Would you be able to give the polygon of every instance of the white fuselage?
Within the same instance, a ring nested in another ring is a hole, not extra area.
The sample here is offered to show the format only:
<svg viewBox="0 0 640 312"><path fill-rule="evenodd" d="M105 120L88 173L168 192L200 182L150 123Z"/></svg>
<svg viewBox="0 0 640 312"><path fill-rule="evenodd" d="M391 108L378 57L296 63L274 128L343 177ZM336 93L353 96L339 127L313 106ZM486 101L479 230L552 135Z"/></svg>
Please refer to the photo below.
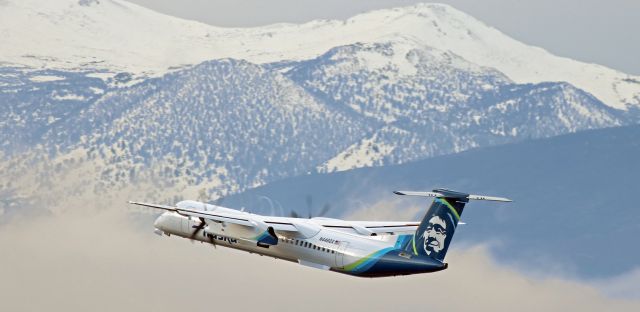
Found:
<svg viewBox="0 0 640 312"><path fill-rule="evenodd" d="M395 191L394 194L435 198L420 222L388 221L353 221L325 218L302 219L259 215L190 200L180 202L173 206L140 202L128 203L166 211L155 222L156 231L160 234L173 235L295 262L308 266L363 277L381 277L435 272L447 269L448 265L444 260L447 250L466 204L471 200L485 200L501 202L511 202L506 198L470 194L444 189L435 189L431 192Z"/></svg>
<svg viewBox="0 0 640 312"><path fill-rule="evenodd" d="M154 225L157 229L168 235L174 235L213 244L286 260L321 269L340 271L347 265L355 262L377 251L387 248L393 247L399 235L362 236L337 229L331 229L315 226L311 220L303 219L295 219L299 222L308 222L310 230L305 238L297 232L277 231L278 243L267 247L259 246L251 237L255 235L250 228L237 224L221 222L209 222L199 231L195 231L202 221L197 218L185 216L171 212L165 212L157 219ZM242 212L230 209L224 209L241 214Z"/></svg>

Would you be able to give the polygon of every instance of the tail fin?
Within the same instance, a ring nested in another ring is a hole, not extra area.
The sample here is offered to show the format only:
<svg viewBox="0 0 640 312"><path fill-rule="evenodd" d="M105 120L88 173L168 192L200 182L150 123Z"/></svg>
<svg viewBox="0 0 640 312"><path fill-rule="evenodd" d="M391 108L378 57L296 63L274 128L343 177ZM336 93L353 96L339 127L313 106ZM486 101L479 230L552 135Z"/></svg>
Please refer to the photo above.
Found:
<svg viewBox="0 0 640 312"><path fill-rule="evenodd" d="M512 201L505 198L474 195L443 189L436 189L431 192L419 192L397 191L393 193L400 195L406 195L430 197L435 197L423 220L414 234L413 238L406 247L406 251L419 255L429 256L440 261L443 261L465 205L472 199L477 200L508 201Z"/></svg>

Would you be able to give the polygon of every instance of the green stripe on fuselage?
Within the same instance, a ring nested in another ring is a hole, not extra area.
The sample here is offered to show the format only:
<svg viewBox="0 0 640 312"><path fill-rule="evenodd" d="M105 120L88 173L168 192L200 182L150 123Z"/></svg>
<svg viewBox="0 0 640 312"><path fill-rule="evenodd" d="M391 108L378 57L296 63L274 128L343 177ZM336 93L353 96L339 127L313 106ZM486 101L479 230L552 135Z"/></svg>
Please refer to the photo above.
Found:
<svg viewBox="0 0 640 312"><path fill-rule="evenodd" d="M376 261L385 254L395 248L389 247L377 251L366 256L344 267L344 271L354 272L358 272L363 271L367 269L374 264L374 261Z"/></svg>

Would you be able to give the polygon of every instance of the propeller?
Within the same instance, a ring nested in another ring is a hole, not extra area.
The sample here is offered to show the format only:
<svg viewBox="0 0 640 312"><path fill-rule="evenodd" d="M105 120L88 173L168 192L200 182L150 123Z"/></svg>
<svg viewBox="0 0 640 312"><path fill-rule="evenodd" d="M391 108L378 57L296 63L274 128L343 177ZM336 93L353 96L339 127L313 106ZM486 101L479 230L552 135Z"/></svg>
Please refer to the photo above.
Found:
<svg viewBox="0 0 640 312"><path fill-rule="evenodd" d="M258 201L257 203L259 207L260 211L265 211L266 207L261 204L266 203L269 205L268 215L273 216L282 216L285 214L282 206L279 201L272 199L268 196L258 195L257 197Z"/></svg>
<svg viewBox="0 0 640 312"><path fill-rule="evenodd" d="M204 219L205 218L199 217L200 223L200 224L196 226L191 226L196 229L195 230L189 238L192 242L194 241L200 231L202 231L207 224ZM207 235L208 238L210 243L215 247L213 248L217 248L215 241L213 238L213 236Z"/></svg>
<svg viewBox="0 0 640 312"><path fill-rule="evenodd" d="M197 236L200 231L206 226L206 222L205 222L204 218L200 217L199 216L200 224L196 226L191 226L195 228L195 230L189 238L192 240L194 240Z"/></svg>
<svg viewBox="0 0 640 312"><path fill-rule="evenodd" d="M325 216L330 210L331 209L331 205L328 203L326 203L323 207L323 208L320 212L318 216L321 217Z"/></svg>
<svg viewBox="0 0 640 312"><path fill-rule="evenodd" d="M307 207L308 211L308 218L310 219L312 218L312 214L313 200L311 195L307 195L306 198Z"/></svg>
<svg viewBox="0 0 640 312"><path fill-rule="evenodd" d="M202 231L207 224L204 218L200 217L199 218L200 222L201 223L196 226L191 226L196 229L194 231L189 238L193 242L197 236L200 231ZM217 250L217 247L214 239L212 235L207 235L210 244L211 243ZM214 204L219 206L224 201L224 197L219 197L215 202L214 200ZM202 205L202 209L203 211L207 211L207 204L201 201Z"/></svg>
<svg viewBox="0 0 640 312"><path fill-rule="evenodd" d="M213 245L214 249L217 249L217 247L214 239L212 235L207 235L208 239L209 237L209 242Z"/></svg>
<svg viewBox="0 0 640 312"><path fill-rule="evenodd" d="M314 217L322 217L324 216L331 210L332 206L328 203L325 204L317 215L314 216L313 211L313 199L311 195L307 195L305 198L307 206L308 216L309 220L310 219ZM297 212L292 210L289 215L292 218L300 218L300 216Z"/></svg>

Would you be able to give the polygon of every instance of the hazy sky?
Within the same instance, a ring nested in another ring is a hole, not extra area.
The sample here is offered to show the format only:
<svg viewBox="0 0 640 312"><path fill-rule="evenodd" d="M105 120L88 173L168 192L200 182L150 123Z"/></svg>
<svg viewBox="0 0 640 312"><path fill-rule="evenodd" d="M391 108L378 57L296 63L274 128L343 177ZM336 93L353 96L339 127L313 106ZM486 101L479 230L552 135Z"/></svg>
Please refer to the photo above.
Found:
<svg viewBox="0 0 640 312"><path fill-rule="evenodd" d="M378 279L358 278L304 267L297 264L223 248L219 248L174 237L159 237L151 233L153 219L134 219L127 212L127 206L114 204L112 209L98 213L85 206L55 216L27 219L0 227L0 291L3 295L0 305L0 311L191 311L237 310L242 311L416 311L433 310L456 311L640 311L640 301L605 297L593 285L556 277L531 278L494 262L485 247L480 246L453 250L447 258L449 269L439 273ZM623 282L638 286L638 278Z"/></svg>
<svg viewBox="0 0 640 312"><path fill-rule="evenodd" d="M536 0L532 1L510 0L441 0L436 2L447 3L475 17L515 38L528 44L540 46L557 55L600 64L629 73L640 75L640 36L636 33L640 28L640 0ZM303 22L320 18L344 19L356 14L373 9L407 5L426 1L404 0L324 0L320 1L298 0L128 0L161 12L218 26L256 26L279 22Z"/></svg>

